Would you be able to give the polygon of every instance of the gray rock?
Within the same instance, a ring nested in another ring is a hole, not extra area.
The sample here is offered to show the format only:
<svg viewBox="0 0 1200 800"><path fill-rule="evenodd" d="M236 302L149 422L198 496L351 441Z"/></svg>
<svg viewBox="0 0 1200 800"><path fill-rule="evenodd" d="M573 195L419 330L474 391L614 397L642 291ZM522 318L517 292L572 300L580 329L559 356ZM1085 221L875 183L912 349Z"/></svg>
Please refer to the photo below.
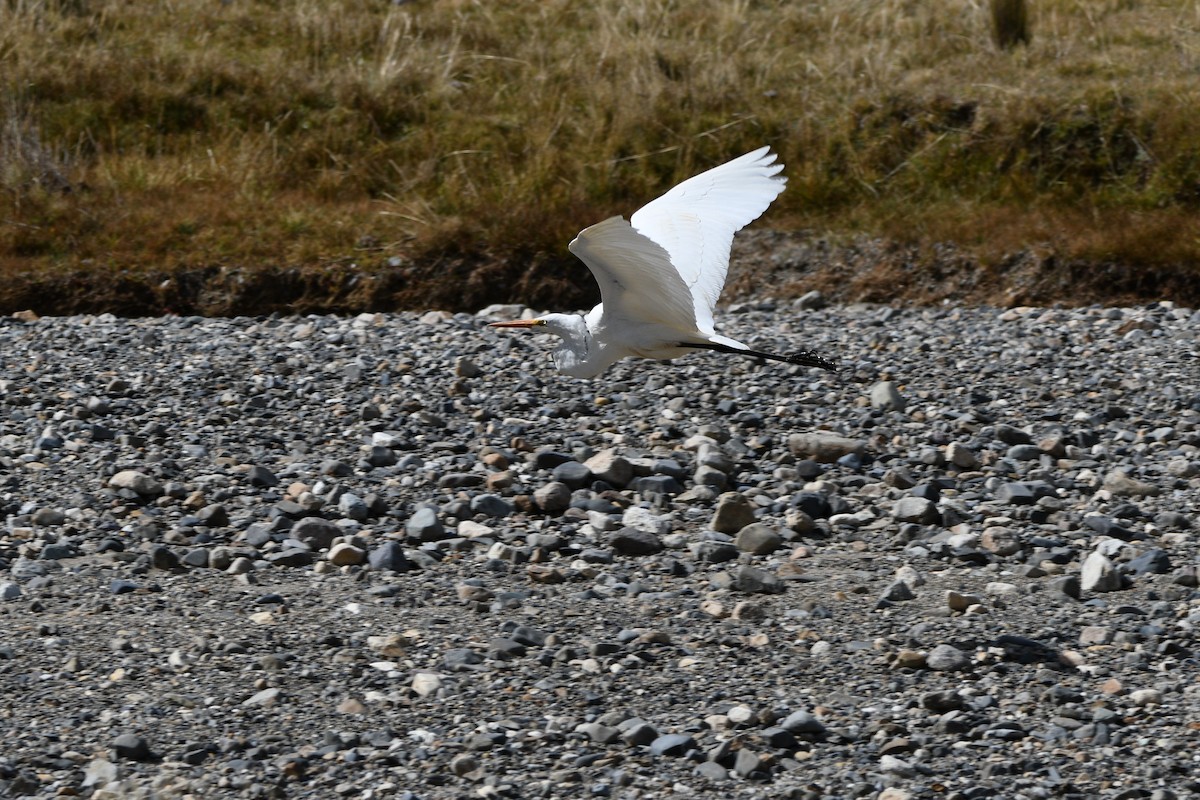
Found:
<svg viewBox="0 0 1200 800"><path fill-rule="evenodd" d="M280 483L279 479L271 470L259 465L252 465L246 474L247 482L256 487L272 487L276 486Z"/></svg>
<svg viewBox="0 0 1200 800"><path fill-rule="evenodd" d="M633 465L627 459L610 449L606 449L589 458L584 465L596 479L603 481L617 488L624 488L634 477Z"/></svg>
<svg viewBox="0 0 1200 800"><path fill-rule="evenodd" d="M882 381L872 386L869 393L871 407L876 409L893 411L903 411L906 407L906 401L899 391L895 383L891 381Z"/></svg>
<svg viewBox="0 0 1200 800"><path fill-rule="evenodd" d="M970 660L965 653L951 645L941 644L930 650L926 657L926 665L931 669L937 671L960 671L970 666Z"/></svg>
<svg viewBox="0 0 1200 800"><path fill-rule="evenodd" d="M224 527L230 525L230 519L226 508L223 504L215 503L207 505L196 512L196 516L206 527Z"/></svg>
<svg viewBox="0 0 1200 800"><path fill-rule="evenodd" d="M1021 551L1022 543L1018 533L1009 528L1000 526L990 526L985 528L980 537L980 545L983 549L1002 557L1013 555Z"/></svg>
<svg viewBox="0 0 1200 800"><path fill-rule="evenodd" d="M396 572L406 572L417 568L416 564L407 557L400 543L389 539L370 551L368 557L368 563L374 570L390 570Z"/></svg>
<svg viewBox="0 0 1200 800"><path fill-rule="evenodd" d="M285 567L300 568L312 565L314 558L312 551L299 548L288 548L283 550L267 554L264 559L272 565Z"/></svg>
<svg viewBox="0 0 1200 800"><path fill-rule="evenodd" d="M449 537L435 510L427 507L423 507L415 510L405 523L405 531L407 536L412 539L423 542L439 541Z"/></svg>
<svg viewBox="0 0 1200 800"><path fill-rule="evenodd" d="M394 466L398 461L397 455L391 448L380 445L372 445L366 459L367 463L371 466L376 467L387 467Z"/></svg>
<svg viewBox="0 0 1200 800"><path fill-rule="evenodd" d="M994 434L997 440L1009 445L1029 444L1032 443L1032 435L1026 431L1004 423L998 423L994 429Z"/></svg>
<svg viewBox="0 0 1200 800"><path fill-rule="evenodd" d="M732 574L732 588L737 591L748 593L766 593L771 594L785 592L785 583L775 575L766 571L743 565L737 568Z"/></svg>
<svg viewBox="0 0 1200 800"><path fill-rule="evenodd" d="M1113 470L1104 476L1103 487L1116 496L1133 497L1141 497L1156 496L1161 493L1161 489L1156 485L1134 479L1122 470Z"/></svg>
<svg viewBox="0 0 1200 800"><path fill-rule="evenodd" d="M331 546L334 539L342 535L341 529L331 521L318 517L306 517L294 524L289 532L291 537L314 550L322 550L327 549Z"/></svg>
<svg viewBox="0 0 1200 800"><path fill-rule="evenodd" d="M977 455L967 446L959 442L952 442L947 446L946 453L946 460L958 468L965 470L976 470L980 468L981 464Z"/></svg>
<svg viewBox="0 0 1200 800"><path fill-rule="evenodd" d="M526 646L510 638L497 637L490 640L486 650L486 657L493 660L510 660L522 657L526 654Z"/></svg>
<svg viewBox="0 0 1200 800"><path fill-rule="evenodd" d="M1016 482L1002 484L997 490L995 496L997 502L1014 505L1032 505L1035 501L1033 490L1025 484Z"/></svg>
<svg viewBox="0 0 1200 800"><path fill-rule="evenodd" d="M31 518L31 523L37 526L48 527L61 525L65 522L66 516L64 512L58 509L43 507L34 512Z"/></svg>
<svg viewBox="0 0 1200 800"><path fill-rule="evenodd" d="M448 672L464 672L477 671L486 659L481 653L469 648L453 648L443 653L443 665Z"/></svg>
<svg viewBox="0 0 1200 800"><path fill-rule="evenodd" d="M654 726L638 718L634 718L621 723L618 727L621 731L621 739L629 747L649 745L660 735Z"/></svg>
<svg viewBox="0 0 1200 800"><path fill-rule="evenodd" d="M773 552L783 545L783 537L771 527L761 523L753 523L740 529L734 539L734 545L741 551L759 555L768 554Z"/></svg>
<svg viewBox="0 0 1200 800"><path fill-rule="evenodd" d="M849 454L862 456L866 448L866 441L859 440L827 433L795 433L788 436L788 449L795 455L805 458L811 458L822 463L832 463Z"/></svg>
<svg viewBox="0 0 1200 800"><path fill-rule="evenodd" d="M109 486L119 489L127 489L144 496L159 496L164 489L160 482L148 474L135 470L122 470L111 477L108 482Z"/></svg>
<svg viewBox="0 0 1200 800"><path fill-rule="evenodd" d="M620 521L625 526L652 533L658 536L667 536L671 531L671 521L645 508L634 506L625 510Z"/></svg>
<svg viewBox="0 0 1200 800"><path fill-rule="evenodd" d="M366 503L356 494L349 492L345 492L338 499L338 507L339 511L344 517L361 522L367 520L369 516L369 509Z"/></svg>
<svg viewBox="0 0 1200 800"><path fill-rule="evenodd" d="M112 746L115 757L119 759L143 762L156 761L158 757L153 752L147 740L143 737L130 733L123 733L114 738Z"/></svg>
<svg viewBox="0 0 1200 800"><path fill-rule="evenodd" d="M566 484L560 481L553 481L538 488L533 495L535 503L544 511L548 513L559 513L569 507L571 499L571 490Z"/></svg>
<svg viewBox="0 0 1200 800"><path fill-rule="evenodd" d="M618 728L605 725L595 722L588 722L578 725L575 729L576 732L585 734L593 742L600 744L608 744L616 741L620 737L621 732Z"/></svg>
<svg viewBox="0 0 1200 800"><path fill-rule="evenodd" d="M706 465L702 465L696 469L693 479L694 483L701 485L710 486L717 491L724 491L728 485L728 477L726 473L714 467Z"/></svg>
<svg viewBox="0 0 1200 800"><path fill-rule="evenodd" d="M798 710L790 713L779 725L785 730L791 733L818 737L826 735L826 726L813 714L806 710Z"/></svg>
<svg viewBox="0 0 1200 800"><path fill-rule="evenodd" d="M934 524L940 521L940 516L936 504L923 497L907 496L898 500L893 508L893 517L900 521L921 524Z"/></svg>
<svg viewBox="0 0 1200 800"><path fill-rule="evenodd" d="M680 757L692 750L697 749L698 745L690 735L681 733L659 735L650 745L649 749L651 754L655 756Z"/></svg>
<svg viewBox="0 0 1200 800"><path fill-rule="evenodd" d="M509 516L513 511L513 506L507 501L495 494L486 493L477 495L471 499L470 506L472 512L498 518Z"/></svg>
<svg viewBox="0 0 1200 800"><path fill-rule="evenodd" d="M571 490L582 488L588 485L594 479L591 471L586 465L572 460L558 465L552 471L553 480L563 483Z"/></svg>
<svg viewBox="0 0 1200 800"><path fill-rule="evenodd" d="M622 555L650 555L660 552L664 547L662 541L655 534L629 527L625 527L613 534L609 539L609 546Z"/></svg>

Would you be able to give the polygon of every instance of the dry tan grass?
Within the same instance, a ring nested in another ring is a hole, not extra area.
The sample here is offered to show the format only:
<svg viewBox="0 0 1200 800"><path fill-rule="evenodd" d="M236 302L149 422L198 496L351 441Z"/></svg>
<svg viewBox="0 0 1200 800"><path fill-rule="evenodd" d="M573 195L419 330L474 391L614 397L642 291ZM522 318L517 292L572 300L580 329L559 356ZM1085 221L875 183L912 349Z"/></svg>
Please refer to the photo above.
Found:
<svg viewBox="0 0 1200 800"><path fill-rule="evenodd" d="M1047 235L1068 251L1136 262L1162 255L1161 243L1126 227L1182 226L1170 256L1189 263L1198 259L1194 211L1200 200L1200 129L1192 123L1199 96L1200 3L1145 0L1043 0L1036 5L1036 34L1024 47L1000 52L991 43L991 6L984 0L712 0L478 1L219 3L201 0L133 4L119 0L3 0L0 4L0 167L0 264L12 269L92 264L100 268L165 268L227 264L381 264L394 255L422 263L492 264L480 274L516 286L535 286L565 260L565 242L582 224L632 208L689 174L766 142L780 150L790 181L768 224L951 240L999 252ZM26 176L40 171L81 188L68 194Z"/></svg>

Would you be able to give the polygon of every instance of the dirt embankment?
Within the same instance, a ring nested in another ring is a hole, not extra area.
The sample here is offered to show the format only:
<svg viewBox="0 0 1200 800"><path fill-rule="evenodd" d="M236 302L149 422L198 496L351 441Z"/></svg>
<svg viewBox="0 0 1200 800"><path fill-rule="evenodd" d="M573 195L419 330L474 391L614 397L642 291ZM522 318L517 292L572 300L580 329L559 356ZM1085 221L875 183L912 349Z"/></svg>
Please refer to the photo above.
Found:
<svg viewBox="0 0 1200 800"><path fill-rule="evenodd" d="M536 308L585 308L598 301L598 291L583 265L566 254L563 258L534 265L448 258L429 263L373 266L337 265L304 268L264 266L216 267L169 272L150 269L115 273L97 270L14 273L0 288L0 314L29 309L43 316L109 312L121 316L197 315L220 316L439 309L472 311L492 303L523 303ZM1049 248L1031 248L988 263L954 244L923 248L864 237L846 244L836 244L798 232L768 231L745 232L735 243L724 301L761 297L790 298L818 289L831 301L923 305L946 302L997 305L1104 304L1129 305L1165 299L1187 306L1200 306L1200 284L1194 268L1186 265L1145 267L1061 258Z"/></svg>

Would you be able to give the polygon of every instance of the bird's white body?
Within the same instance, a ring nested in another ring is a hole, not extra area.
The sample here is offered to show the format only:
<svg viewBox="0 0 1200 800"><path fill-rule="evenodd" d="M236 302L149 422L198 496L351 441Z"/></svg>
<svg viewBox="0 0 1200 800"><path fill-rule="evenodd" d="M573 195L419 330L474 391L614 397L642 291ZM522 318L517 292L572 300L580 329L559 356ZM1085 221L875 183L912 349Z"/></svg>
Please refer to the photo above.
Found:
<svg viewBox="0 0 1200 800"><path fill-rule="evenodd" d="M629 221L615 216L582 230L568 248L587 265L600 286L602 302L585 315L552 313L534 320L494 323L497 327L543 327L563 339L553 353L557 369L568 376L592 378L622 358L632 356L655 359L673 359L699 347L831 368L828 362L811 355L784 357L756 351L739 342L714 332L713 310L724 285L734 233L761 215L787 184L776 158L766 146L684 181L634 213Z"/></svg>

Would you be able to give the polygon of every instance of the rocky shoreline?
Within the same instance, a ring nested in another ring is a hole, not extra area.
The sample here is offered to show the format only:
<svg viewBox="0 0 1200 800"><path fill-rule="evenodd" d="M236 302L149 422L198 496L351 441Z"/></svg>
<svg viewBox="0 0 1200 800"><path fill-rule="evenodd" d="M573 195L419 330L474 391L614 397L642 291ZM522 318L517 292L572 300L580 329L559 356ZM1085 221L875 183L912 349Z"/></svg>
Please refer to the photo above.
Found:
<svg viewBox="0 0 1200 800"><path fill-rule="evenodd" d="M812 298L739 304L722 315L725 332L763 350L811 349L844 365L838 375L703 353L665 364L628 360L589 384L554 374L545 337L503 335L484 326L500 312L206 319L83 317L0 320L0 682L4 695L0 796L118 798L744 797L749 798L1174 798L1200 795L1200 697L1197 505L1200 500L1200 314L1165 302L1131 309L825 307Z"/></svg>

